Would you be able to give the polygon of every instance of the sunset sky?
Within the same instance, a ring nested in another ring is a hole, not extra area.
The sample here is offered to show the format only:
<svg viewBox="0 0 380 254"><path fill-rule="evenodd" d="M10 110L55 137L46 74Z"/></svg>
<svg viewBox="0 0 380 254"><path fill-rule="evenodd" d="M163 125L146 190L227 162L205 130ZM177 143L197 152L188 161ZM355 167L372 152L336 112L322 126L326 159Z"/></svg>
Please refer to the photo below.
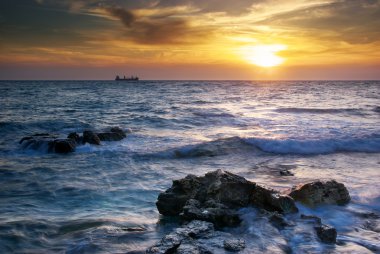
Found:
<svg viewBox="0 0 380 254"><path fill-rule="evenodd" d="M89 0L85 1L63 0L0 0L0 79L113 79L115 75L138 75L143 79L234 79L238 80L257 79L380 79L380 2L376 0L165 0Z"/></svg>

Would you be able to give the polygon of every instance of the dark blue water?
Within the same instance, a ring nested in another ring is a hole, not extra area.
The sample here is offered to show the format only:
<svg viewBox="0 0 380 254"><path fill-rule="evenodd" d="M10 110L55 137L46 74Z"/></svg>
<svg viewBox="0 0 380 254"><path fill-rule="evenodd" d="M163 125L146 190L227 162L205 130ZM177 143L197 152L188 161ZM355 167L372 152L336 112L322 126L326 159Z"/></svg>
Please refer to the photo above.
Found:
<svg viewBox="0 0 380 254"><path fill-rule="evenodd" d="M339 244L332 249L320 244L317 239L304 239L294 232L286 234L274 233L255 219L255 212L245 211L245 224L238 231L248 240L256 244L252 251L264 253L281 253L280 245L287 244L294 253L342 252L373 253L379 246L379 220L370 220L374 227L368 228L362 214L380 212L380 81L328 82L258 82L228 81L222 82L200 81L143 81L136 83L127 83L100 81L0 81L0 253L123 253L134 250L142 250L156 241L177 224L163 220L156 211L155 202L158 194L170 186L172 181L190 173L199 175L221 168L243 176L253 181L281 190L291 187L295 184L317 179L335 179L347 185L352 197L352 203L345 207L328 206L314 209L303 208L307 213L315 214L337 228ZM52 133L64 137L70 132L88 129L99 130L117 125L133 132L125 139L118 142L104 142L102 146L83 145L75 153L64 155L50 154L43 150L24 150L17 143L24 136L36 133ZM279 176L278 169L289 168L296 175L292 177ZM143 231L130 231L130 227L140 227Z"/></svg>

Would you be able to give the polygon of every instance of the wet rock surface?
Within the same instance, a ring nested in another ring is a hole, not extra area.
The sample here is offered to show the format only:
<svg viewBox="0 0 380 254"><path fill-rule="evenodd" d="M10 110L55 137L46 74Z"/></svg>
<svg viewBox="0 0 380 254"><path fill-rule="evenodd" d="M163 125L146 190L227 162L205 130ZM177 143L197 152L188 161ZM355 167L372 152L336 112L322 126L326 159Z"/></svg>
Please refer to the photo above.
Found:
<svg viewBox="0 0 380 254"><path fill-rule="evenodd" d="M153 246L147 249L146 253L152 254L153 253L194 254L209 254L222 252L226 245L235 250L238 251L245 247L245 242L242 240L231 240L232 236L231 234L219 231L215 231L213 224L204 221L195 220L177 229L165 236L157 243Z"/></svg>
<svg viewBox="0 0 380 254"><path fill-rule="evenodd" d="M75 132L70 133L66 138L59 138L59 136L54 134L44 133L40 133L29 136L23 137L19 142L23 150L24 149L39 150L43 150L52 153L70 153L75 151L77 146L82 145L87 143L95 145L101 145L101 141L118 141L125 138L128 135L121 128L117 127L113 127L106 132L96 133L92 131L86 130L84 131L82 136Z"/></svg>
<svg viewBox="0 0 380 254"><path fill-rule="evenodd" d="M182 179L173 181L172 187L159 195L158 200L156 204L159 212L164 215L174 216L179 215L186 219L200 219L210 221L215 223L219 226L230 226L238 223L238 218L235 213L236 209L251 206L256 206L271 211L277 211L281 213L297 212L298 210L293 199L289 196L280 194L274 190L262 187L241 177L226 171L218 170L206 174L203 178L193 175L189 175Z"/></svg>
<svg viewBox="0 0 380 254"><path fill-rule="evenodd" d="M225 249L229 251L236 252L238 252L244 249L245 247L245 241L241 239L227 239L226 241L225 239L223 244Z"/></svg>
<svg viewBox="0 0 380 254"><path fill-rule="evenodd" d="M331 180L329 181L317 181L309 183L299 185L292 188L288 193L295 200L305 204L309 206L315 206L321 204L329 204L344 205L350 202L350 196L348 191L344 184Z"/></svg>

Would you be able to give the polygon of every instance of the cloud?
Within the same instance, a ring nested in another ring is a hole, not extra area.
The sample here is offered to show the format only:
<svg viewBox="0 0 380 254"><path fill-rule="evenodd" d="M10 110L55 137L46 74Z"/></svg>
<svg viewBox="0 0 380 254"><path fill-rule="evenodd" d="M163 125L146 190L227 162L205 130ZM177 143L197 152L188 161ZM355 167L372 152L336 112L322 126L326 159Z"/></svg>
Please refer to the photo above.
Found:
<svg viewBox="0 0 380 254"><path fill-rule="evenodd" d="M285 29L298 31L300 33L304 33L316 38L325 38L329 40L338 40L353 44L370 43L375 42L380 40L380 4L378 0L341 0L330 3L314 6L303 9L295 10L279 14L261 21L255 24L269 25L273 27L279 27Z"/></svg>
<svg viewBox="0 0 380 254"><path fill-rule="evenodd" d="M120 20L125 29L126 38L132 41L142 44L192 44L199 43L209 37L212 33L212 29L208 27L201 27L193 26L188 18L182 17L176 17L175 14L160 15L143 17L137 15L133 12L119 7L106 7L105 10L112 16Z"/></svg>

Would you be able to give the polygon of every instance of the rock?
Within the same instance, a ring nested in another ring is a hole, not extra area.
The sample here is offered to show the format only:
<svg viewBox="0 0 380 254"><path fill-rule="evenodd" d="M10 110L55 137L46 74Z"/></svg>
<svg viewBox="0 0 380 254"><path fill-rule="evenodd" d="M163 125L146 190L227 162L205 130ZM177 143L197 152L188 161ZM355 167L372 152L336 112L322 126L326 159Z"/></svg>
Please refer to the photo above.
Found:
<svg viewBox="0 0 380 254"><path fill-rule="evenodd" d="M109 130L113 133L117 133L124 138L126 138L126 136L127 136L125 131L119 127L113 127ZM128 129L128 133L132 132L130 131L132 130Z"/></svg>
<svg viewBox="0 0 380 254"><path fill-rule="evenodd" d="M147 230L143 227L139 226L134 226L136 227L127 227L122 229L123 231L132 232L143 232Z"/></svg>
<svg viewBox="0 0 380 254"><path fill-rule="evenodd" d="M304 220L308 220L320 225L322 222L321 218L318 217L313 215L306 215L302 214L301 213L300 218Z"/></svg>
<svg viewBox="0 0 380 254"><path fill-rule="evenodd" d="M291 197L287 195L283 195L273 190L262 187L257 184L255 189L251 195L251 203L256 206L263 209L270 211L277 211L281 213L291 213L298 212L298 208L296 206L294 201Z"/></svg>
<svg viewBox="0 0 380 254"><path fill-rule="evenodd" d="M294 176L294 174L288 170L281 170L280 173L281 176Z"/></svg>
<svg viewBox="0 0 380 254"><path fill-rule="evenodd" d="M241 239L227 239L229 240L224 240L224 248L229 251L237 252L244 249L245 247L245 241Z"/></svg>
<svg viewBox="0 0 380 254"><path fill-rule="evenodd" d="M51 144L51 149L54 149L54 152L57 153L70 153L75 151L76 147L76 143L74 140L70 139L57 139L53 141L53 144Z"/></svg>
<svg viewBox="0 0 380 254"><path fill-rule="evenodd" d="M176 252L176 254L212 254L214 253L208 250L208 249L203 246L200 246L196 244L195 244L184 243L180 245Z"/></svg>
<svg viewBox="0 0 380 254"><path fill-rule="evenodd" d="M83 142L83 137L79 136L80 135L75 132L70 133L67 137L68 139L72 139L73 140L78 144L82 144Z"/></svg>
<svg viewBox="0 0 380 254"><path fill-rule="evenodd" d="M187 201L187 202L183 209L183 212L180 214L183 219L188 221L195 220L202 220L214 223L218 227L233 226L237 226L241 221L237 212L231 209L229 209L224 206L220 204L215 204L214 208L209 204L204 206L206 207L201 207L200 203L197 200L191 199Z"/></svg>
<svg viewBox="0 0 380 254"><path fill-rule="evenodd" d="M99 136L100 141L119 141L123 139L124 139L124 137L118 133L110 132L103 132L101 133L97 133L98 138Z"/></svg>
<svg viewBox="0 0 380 254"><path fill-rule="evenodd" d="M175 233L184 237L198 238L205 237L213 233L214 229L214 228L213 224L208 222L198 220L194 220L189 223L183 227L175 230Z"/></svg>
<svg viewBox="0 0 380 254"><path fill-rule="evenodd" d="M272 211L287 212L294 212L298 211L292 198L286 195L282 195L276 191L265 188L227 171L218 170L206 174L204 177L198 177L193 175L189 175L182 179L173 181L172 187L159 195L156 205L160 213L164 215L178 215L183 212L184 215L189 217L194 216L198 218L200 213L208 211L218 217L222 215L220 211L223 209L237 209L252 205ZM200 204L194 205L186 202L191 199L195 200ZM211 202L218 204L217 207L210 206ZM208 216L202 219L209 220ZM183 209L187 203L186 210ZM200 211L196 209L204 209Z"/></svg>
<svg viewBox="0 0 380 254"><path fill-rule="evenodd" d="M22 138L19 143L21 144L23 149L42 150L42 151L60 153L67 153L74 152L76 148L76 142L72 139L57 139L57 137L58 136L49 134L41 133L42 134L37 134L30 136Z"/></svg>
<svg viewBox="0 0 380 254"><path fill-rule="evenodd" d="M269 222L275 227L280 230L281 230L288 226L291 226L291 224L287 222L283 215L278 213L279 212L274 212L269 218Z"/></svg>
<svg viewBox="0 0 380 254"><path fill-rule="evenodd" d="M108 130L104 132L98 133L97 134L98 138L99 136L100 141L119 141L123 139L127 136L125 131L119 127L113 127Z"/></svg>
<svg viewBox="0 0 380 254"><path fill-rule="evenodd" d="M289 191L289 195L298 201L310 206L314 206L320 204L332 204L343 205L347 204L350 200L350 196L348 191L344 184L332 180L328 181L317 181L305 184L299 185L293 188Z"/></svg>
<svg viewBox="0 0 380 254"><path fill-rule="evenodd" d="M178 228L173 232L165 236L156 244L148 249L146 253L209 253L203 248L197 246L195 239L200 238L207 238L211 237L214 232L213 224L208 222L195 220L184 226L180 228Z"/></svg>
<svg viewBox="0 0 380 254"><path fill-rule="evenodd" d="M337 232L336 229L327 225L322 224L322 225L315 227L315 228L317 235L322 242L327 243L336 243Z"/></svg>
<svg viewBox="0 0 380 254"><path fill-rule="evenodd" d="M145 252L150 254L152 253L163 254L174 253L181 244L183 237L173 233L174 234L170 234L163 237L160 242L159 242L155 245L149 248L149 249Z"/></svg>
<svg viewBox="0 0 380 254"><path fill-rule="evenodd" d="M87 130L83 132L83 144L87 143L91 144L100 145L100 140L98 136L96 135L97 134L91 131Z"/></svg>

